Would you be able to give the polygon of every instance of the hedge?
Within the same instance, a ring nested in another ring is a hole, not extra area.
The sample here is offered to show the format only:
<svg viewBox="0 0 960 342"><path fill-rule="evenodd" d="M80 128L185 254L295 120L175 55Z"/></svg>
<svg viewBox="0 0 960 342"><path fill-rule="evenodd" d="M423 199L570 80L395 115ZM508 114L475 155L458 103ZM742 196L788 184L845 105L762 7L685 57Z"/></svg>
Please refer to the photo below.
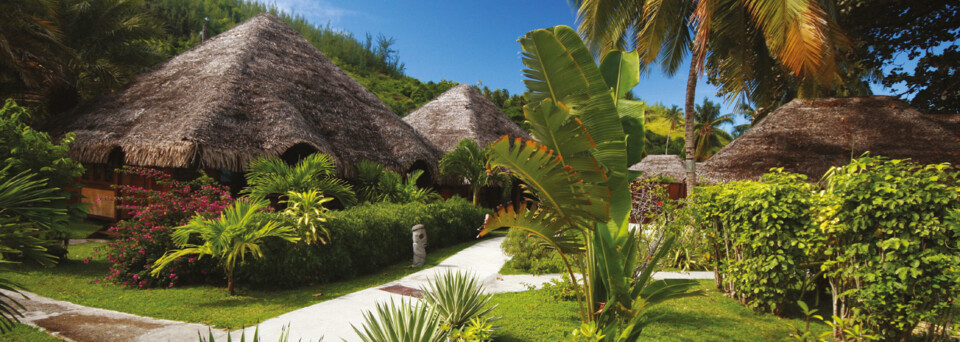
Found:
<svg viewBox="0 0 960 342"><path fill-rule="evenodd" d="M293 245L282 241L267 241L263 247L264 259L250 260L238 269L237 280L247 286L264 287L290 287L304 284L330 282L375 272L385 266L411 260L412 250L411 227L416 224L424 224L428 235L428 251L474 239L487 211L459 197L454 197L448 200L428 204L414 203L399 204L383 203L364 204L345 210L331 212L331 216L324 225L330 232L330 241L326 245L297 243Z"/></svg>

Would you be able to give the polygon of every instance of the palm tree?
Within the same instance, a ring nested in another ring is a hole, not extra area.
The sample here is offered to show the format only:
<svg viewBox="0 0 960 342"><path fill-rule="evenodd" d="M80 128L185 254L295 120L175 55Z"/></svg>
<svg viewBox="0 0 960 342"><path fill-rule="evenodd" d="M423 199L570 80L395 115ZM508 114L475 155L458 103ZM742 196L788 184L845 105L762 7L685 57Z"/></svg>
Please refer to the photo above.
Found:
<svg viewBox="0 0 960 342"><path fill-rule="evenodd" d="M175 228L171 236L174 242L180 249L168 251L156 262L150 274L157 276L166 266L181 257L189 255L210 256L218 259L228 278L227 290L233 295L235 282L234 275L237 266L244 261L245 257L249 254L257 258L264 257L260 247L262 240L271 237L276 237L293 243L300 239L295 228L266 219L259 213L269 205L267 201L260 199L241 199L223 211L218 219L206 219L198 215L185 225ZM199 245L189 243L190 238L196 234L203 242Z"/></svg>
<svg viewBox="0 0 960 342"><path fill-rule="evenodd" d="M321 153L315 153L302 159L294 166L289 165L279 158L259 158L254 160L248 165L246 175L248 187L242 192L256 198L263 198L269 195L285 195L290 192L307 192L315 189L325 196L329 196L337 199L345 207L354 206L357 202L356 194L352 191L352 187L344 181L335 177L335 162L328 156Z"/></svg>
<svg viewBox="0 0 960 342"><path fill-rule="evenodd" d="M732 114L720 114L720 106L712 102L705 98L703 105L696 105L695 130L697 134L695 157L697 161L704 161L713 153L715 149L721 147L734 138L727 132L718 126L725 124L734 124L734 122Z"/></svg>
<svg viewBox="0 0 960 342"><path fill-rule="evenodd" d="M439 169L442 174L449 175L455 175L465 178L469 184L472 194L472 204L477 205L480 190L484 187L496 182L503 186L505 193L508 192L511 184L511 178L505 173L495 169L490 172L487 171L486 166L488 159L485 150L481 149L477 143L471 139L462 139L455 148L443 156L439 164Z"/></svg>
<svg viewBox="0 0 960 342"><path fill-rule="evenodd" d="M87 99L109 89L113 89L124 84L143 71L162 60L162 56L147 40L161 36L162 31L146 9L143 0L56 0L52 10L57 16L57 23L63 34L62 42L75 52L76 59L71 63L68 79L70 83L65 85L77 93L80 99ZM69 108L70 103L59 105Z"/></svg>
<svg viewBox="0 0 960 342"><path fill-rule="evenodd" d="M39 97L38 89L56 79L62 77L62 65L72 54L61 42L62 31L56 24L49 3L43 0L0 1L0 98L14 97L19 98L27 98L27 102L36 103Z"/></svg>
<svg viewBox="0 0 960 342"><path fill-rule="evenodd" d="M57 208L51 202L61 200L58 188L48 187L46 179L37 179L35 174L25 172L12 176L7 175L8 167L0 170L0 264L30 261L42 266L51 266L55 264L55 258L49 253L48 248L55 246L58 242L49 240L44 236L51 228L51 223L67 219L66 210ZM21 294L17 291L17 285L0 277L0 290L10 291L10 294L0 292L0 334L10 329L22 314L18 311L24 309L13 296ZM6 260L11 257L17 261Z"/></svg>
<svg viewBox="0 0 960 342"><path fill-rule="evenodd" d="M683 114L679 107L677 105L673 105L665 111L664 110L662 117L667 120L670 125L667 134L666 139L665 150L664 154L669 154L668 149L669 151L670 134L679 124Z"/></svg>
<svg viewBox="0 0 960 342"><path fill-rule="evenodd" d="M739 50L757 54L772 55L781 66L809 83L830 84L837 80L835 69L836 61L834 49L845 42L831 18L817 0L660 0L634 1L610 0L576 0L572 3L578 7L579 31L588 41L595 52L613 48L624 48L631 41L646 63L659 62L663 70L669 75L675 74L688 54L692 52L688 76L685 103L685 147L688 166L687 186L692 189L696 184L695 163L694 100L696 84L705 62L713 40L762 42L764 44L746 44L738 46ZM718 68L737 71L750 65L745 54L731 55ZM732 77L722 79L735 85L738 95L751 90L749 79ZM751 48L764 50L758 53Z"/></svg>

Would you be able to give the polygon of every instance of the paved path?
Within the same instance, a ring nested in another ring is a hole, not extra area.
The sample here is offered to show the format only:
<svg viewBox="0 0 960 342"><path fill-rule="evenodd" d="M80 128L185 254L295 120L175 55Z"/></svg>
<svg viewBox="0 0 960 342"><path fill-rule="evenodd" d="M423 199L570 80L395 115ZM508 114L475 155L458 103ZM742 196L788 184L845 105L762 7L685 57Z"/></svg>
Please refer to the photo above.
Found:
<svg viewBox="0 0 960 342"><path fill-rule="evenodd" d="M205 337L209 327L204 325L151 318L109 310L88 307L52 299L21 291L28 299L9 292L4 292L17 300L27 309L22 311L25 317L21 318L22 323L38 327L53 335L67 340L80 342L95 341L197 341L197 331L203 331ZM225 336L227 332L215 331L218 336Z"/></svg>
<svg viewBox="0 0 960 342"><path fill-rule="evenodd" d="M342 296L307 307L289 312L263 322L258 326L263 341L275 341L284 328L290 325L290 341L317 341L321 336L326 341L357 340L351 325L362 326L364 312L375 309L376 303L411 299L408 295L425 285L439 273L448 270L459 270L469 272L481 280L489 293L526 291L529 285L538 286L553 279L561 278L561 274L531 275L500 275L499 271L508 259L500 247L504 237L483 240L444 260L437 266L414 273L396 281ZM196 341L198 331L206 335L208 327L198 324L156 319L108 310L91 308L26 293L31 299L21 301L27 308L24 323L40 327L58 336L79 342L90 341ZM654 275L658 279L677 278L712 279L712 272L695 272L689 273L661 272ZM225 340L226 331L213 330L218 340ZM239 338L241 330L230 332L231 337ZM254 326L245 330L248 335L253 333Z"/></svg>

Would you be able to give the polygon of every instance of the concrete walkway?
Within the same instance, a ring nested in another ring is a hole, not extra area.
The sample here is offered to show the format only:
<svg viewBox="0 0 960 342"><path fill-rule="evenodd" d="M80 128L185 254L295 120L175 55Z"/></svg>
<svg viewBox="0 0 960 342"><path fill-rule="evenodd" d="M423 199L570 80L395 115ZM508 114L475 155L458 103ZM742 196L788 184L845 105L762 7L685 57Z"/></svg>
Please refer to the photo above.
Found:
<svg viewBox="0 0 960 342"><path fill-rule="evenodd" d="M27 310L21 310L25 315L20 319L22 323L34 326L62 339L79 342L96 341L196 341L198 330L207 336L208 327L201 324L189 323L151 318L109 310L88 307L36 295L32 293L21 291L28 299L7 291L2 291L19 301ZM215 331L217 336L226 337L226 331Z"/></svg>
<svg viewBox="0 0 960 342"><path fill-rule="evenodd" d="M316 341L322 337L325 341L358 340L350 324L361 328L364 312L374 310L377 303L412 299L421 286L426 286L438 273L450 270L466 271L479 278L489 293L526 291L529 284L538 287L544 283L561 278L561 274L531 275L500 275L499 271L508 259L500 247L504 237L483 240L444 260L437 266L414 273L396 281L352 293L283 314L259 324L259 330L263 341L275 341L288 325L291 341ZM20 302L26 307L24 323L39 327L57 336L78 342L91 341L196 341L198 331L207 336L208 326L197 324L156 319L108 310L87 307L26 293L29 299ZM659 272L653 276L658 279L673 278L713 279L713 272ZM225 340L226 331L212 330L217 340ZM230 333L233 338L239 338L242 331L238 330ZM254 331L255 327L244 329L249 337Z"/></svg>

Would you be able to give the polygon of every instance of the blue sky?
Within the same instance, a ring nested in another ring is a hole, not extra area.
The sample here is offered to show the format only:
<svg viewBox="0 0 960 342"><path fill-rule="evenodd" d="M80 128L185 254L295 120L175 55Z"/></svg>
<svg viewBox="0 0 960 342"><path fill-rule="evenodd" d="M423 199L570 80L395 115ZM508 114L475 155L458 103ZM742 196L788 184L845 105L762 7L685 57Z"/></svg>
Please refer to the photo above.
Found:
<svg viewBox="0 0 960 342"><path fill-rule="evenodd" d="M575 12L565 0L485 0L481 1L443 0L266 0L286 11L301 14L314 24L330 25L362 37L364 33L382 34L396 38L395 49L399 51L400 60L406 65L406 74L426 81L446 79L475 85L479 81L491 88L504 88L515 94L524 90L519 44L517 38L531 30L559 25L575 26ZM649 102L660 102L682 106L686 80L685 71L669 78L656 69L644 77L633 91L635 95ZM696 93L698 104L705 97L721 102L716 96L716 88L701 80ZM724 113L730 112L730 105L724 104ZM877 88L876 93L890 93Z"/></svg>

